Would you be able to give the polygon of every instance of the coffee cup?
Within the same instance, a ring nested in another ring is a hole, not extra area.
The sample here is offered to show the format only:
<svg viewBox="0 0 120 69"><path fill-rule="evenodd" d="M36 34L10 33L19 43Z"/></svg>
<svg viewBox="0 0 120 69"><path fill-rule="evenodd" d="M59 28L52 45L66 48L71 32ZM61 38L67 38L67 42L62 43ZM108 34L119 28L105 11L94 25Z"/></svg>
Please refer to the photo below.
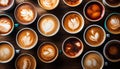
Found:
<svg viewBox="0 0 120 69"><path fill-rule="evenodd" d="M102 3L109 7L114 8L120 7L120 1L116 0L101 0L104 2Z"/></svg>
<svg viewBox="0 0 120 69"><path fill-rule="evenodd" d="M107 42L104 47L103 52L105 57L108 61L115 62L119 62L120 60L120 41L118 40L111 40Z"/></svg>
<svg viewBox="0 0 120 69"><path fill-rule="evenodd" d="M24 25L28 25L34 22L37 16L37 12L36 9L32 3L28 2L24 2L19 4L18 4L16 8L15 9L14 14L15 18L20 24Z"/></svg>
<svg viewBox="0 0 120 69"><path fill-rule="evenodd" d="M37 0L39 5L40 5L40 7L46 10L51 10L55 9L58 5L60 0Z"/></svg>
<svg viewBox="0 0 120 69"><path fill-rule="evenodd" d="M39 46L39 47L37 51L37 54L40 60L45 63L51 63L55 61L57 59L58 55L58 49L56 45L54 43L50 42L45 42L43 43Z"/></svg>
<svg viewBox="0 0 120 69"><path fill-rule="evenodd" d="M14 0L0 0L0 11L5 11L10 9L10 7L11 9L14 4Z"/></svg>
<svg viewBox="0 0 120 69"><path fill-rule="evenodd" d="M106 30L112 34L120 34L120 13L110 13L106 18L104 24Z"/></svg>
<svg viewBox="0 0 120 69"><path fill-rule="evenodd" d="M60 28L60 23L58 19L55 15L51 14L45 14L43 15L39 18L37 26L38 30L43 36L50 37L55 35L55 33L56 35L59 30Z"/></svg>
<svg viewBox="0 0 120 69"><path fill-rule="evenodd" d="M10 42L5 41L1 41L0 44L0 63L7 63L11 61L14 57L15 53L15 50L13 46Z"/></svg>
<svg viewBox="0 0 120 69"><path fill-rule="evenodd" d="M63 2L67 5L71 7L75 7L81 4L83 0L63 0Z"/></svg>
<svg viewBox="0 0 120 69"><path fill-rule="evenodd" d="M73 36L71 37L66 38L62 44L62 50L66 57L67 56L69 58L76 58L80 56L82 54L84 47L83 42L78 38Z"/></svg>
<svg viewBox="0 0 120 69"><path fill-rule="evenodd" d="M103 44L106 38L106 33L102 27L98 25L94 25L96 24L92 25L91 25L86 28L84 33L83 36L86 43L88 45L92 47L97 47Z"/></svg>
<svg viewBox="0 0 120 69"><path fill-rule="evenodd" d="M18 45L21 49L28 50L33 48L34 46L35 48L35 44L36 45L38 41L38 37L36 32L32 29L28 28L24 28L22 29L17 33L16 37L16 41Z"/></svg>
<svg viewBox="0 0 120 69"><path fill-rule="evenodd" d="M104 58L103 57L99 52L95 51L90 51L86 52L82 58L81 64L82 64L83 69L103 69L104 63Z"/></svg>
<svg viewBox="0 0 120 69"><path fill-rule="evenodd" d="M84 20L83 16L79 13L75 11L70 11L64 15L62 19L62 26L65 31L71 34L75 34L78 33L83 29L84 25Z"/></svg>
<svg viewBox="0 0 120 69"><path fill-rule="evenodd" d="M21 54L17 57L15 64L15 68L18 69L36 69L36 64L37 66L36 61L36 60L31 54L25 53Z"/></svg>
<svg viewBox="0 0 120 69"><path fill-rule="evenodd" d="M0 14L0 35L3 36L9 35L13 30L14 28L14 22L11 16L10 16L6 14Z"/></svg>
<svg viewBox="0 0 120 69"><path fill-rule="evenodd" d="M105 7L104 6L101 2L94 0L87 2L84 7L83 12L86 19L90 21L94 22L98 21L102 19L105 13Z"/></svg>

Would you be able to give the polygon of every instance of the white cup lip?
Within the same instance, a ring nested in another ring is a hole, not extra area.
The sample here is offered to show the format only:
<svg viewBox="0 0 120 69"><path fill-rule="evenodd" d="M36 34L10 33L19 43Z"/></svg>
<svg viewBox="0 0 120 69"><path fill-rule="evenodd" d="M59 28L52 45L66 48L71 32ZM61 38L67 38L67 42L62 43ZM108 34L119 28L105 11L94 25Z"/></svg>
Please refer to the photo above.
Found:
<svg viewBox="0 0 120 69"><path fill-rule="evenodd" d="M86 44L90 46L91 47L97 47L101 46L104 42L106 38L106 33L104 29L100 26L96 24L95 24L88 26L85 30L83 34L83 38ZM105 35L103 40L100 44L96 45L92 45L87 42L85 36L86 33L89 28L94 27L95 26L101 28L103 30L104 34Z"/></svg>
<svg viewBox="0 0 120 69"><path fill-rule="evenodd" d="M6 36L12 33L12 32L14 28L14 22L11 16L10 16L6 14L0 14L0 17L3 16L7 17L11 20L13 25L12 28L8 33L4 34L0 34L2 36Z"/></svg>
<svg viewBox="0 0 120 69"><path fill-rule="evenodd" d="M37 28L40 34L46 37L51 37L55 35L59 32L60 26L60 22L58 18L54 15L49 13L45 13L47 14L44 14L38 19L37 24ZM52 16L53 17L57 20L58 26L56 31L50 35L47 35L41 32L39 28L39 22L41 19L42 18L46 16Z"/></svg>
<svg viewBox="0 0 120 69"><path fill-rule="evenodd" d="M79 0L80 2L78 4L74 5L69 5L69 4L65 2L65 0L62 1L68 6L71 7L76 7L80 5L81 4L83 0Z"/></svg>
<svg viewBox="0 0 120 69"><path fill-rule="evenodd" d="M0 63L7 63L11 61L12 61L13 57L14 59L15 53L15 48L14 47L10 42L6 41L0 41L0 44L4 43L8 44L12 47L13 51L13 54L10 59L9 59L5 61L0 61Z"/></svg>
<svg viewBox="0 0 120 69"><path fill-rule="evenodd" d="M40 0L36 0L38 1L38 4L42 9L47 10L52 10L56 8L59 4L60 0L57 0L57 2L55 6L53 6L55 7L51 9L45 8L40 4Z"/></svg>
<svg viewBox="0 0 120 69"><path fill-rule="evenodd" d="M108 58L105 52L105 50L108 44L112 42L120 42L119 40L113 39L115 40L111 40L106 43L103 49L103 53L106 59L111 62L119 62L120 60L120 59L115 60Z"/></svg>
<svg viewBox="0 0 120 69"><path fill-rule="evenodd" d="M4 11L8 10L14 5L15 1L16 0L12 0L11 4L8 6L4 8L0 9L0 11Z"/></svg>
<svg viewBox="0 0 120 69"><path fill-rule="evenodd" d="M117 5L113 6L109 4L104 0L102 0L103 4L107 5L108 7L115 8L120 7L120 3Z"/></svg>
<svg viewBox="0 0 120 69"><path fill-rule="evenodd" d="M83 13L86 19L92 22L96 22L99 21L104 17L105 13L105 8L103 4L99 1L95 0L90 0L92 1L87 2L84 7L83 9ZM103 8L102 13L100 18L95 20L88 18L85 12L86 8L88 4L92 3L93 2L99 3L102 7Z"/></svg>
<svg viewBox="0 0 120 69"><path fill-rule="evenodd" d="M29 25L33 23L36 19L37 17L37 12L35 7L32 3L28 2L23 2L19 4L18 4L14 11L14 15L17 22L19 22L19 24L25 25ZM20 8L20 6L24 4L28 4L33 7L33 8L35 11L35 15L34 19L30 22L28 22L24 23L19 20L16 15L16 12L19 6Z"/></svg>
<svg viewBox="0 0 120 69"><path fill-rule="evenodd" d="M15 68L17 69L17 65L16 64L18 60L20 57L25 55L29 56L33 58L35 62L35 66L34 69L36 69L37 64L36 61L35 57L28 53L23 53L19 55L15 61Z"/></svg>
<svg viewBox="0 0 120 69"><path fill-rule="evenodd" d="M102 59L102 65L100 69L102 69L104 65L104 59L102 55L102 54L97 51L93 50L89 51L87 51L83 56L81 62L83 69L85 69L83 63L84 57L89 54L91 53L95 53L99 55Z"/></svg>
<svg viewBox="0 0 120 69"><path fill-rule="evenodd" d="M84 27L85 21L82 15L83 14L78 13L80 12L74 11L70 11L66 13L65 14L62 18L62 26L65 31L70 34L76 34L80 32L83 28ZM82 25L80 29L76 32L71 32L67 30L66 29L63 24L64 22L65 17L70 14L73 13L74 13L79 15L82 19Z"/></svg>
<svg viewBox="0 0 120 69"><path fill-rule="evenodd" d="M38 41L38 35L37 34L33 29L29 28L21 28L23 29L19 30L16 36L16 42L18 46L22 49L26 50L30 50L30 49L34 48ZM25 48L21 47L21 45L19 44L17 39L19 34L21 34L19 33L23 31L27 29L30 30L34 33L36 37L36 41L35 42L31 47Z"/></svg>
<svg viewBox="0 0 120 69"><path fill-rule="evenodd" d="M104 22L105 28L109 33L114 34L120 34L120 32L116 33L110 31L107 26L107 21L109 18L110 17L113 15L120 15L120 13L114 12L112 13L110 13L106 18Z"/></svg>
<svg viewBox="0 0 120 69"><path fill-rule="evenodd" d="M58 49L56 45L57 44L55 44L52 42L44 42L41 44L40 45L37 50L37 55L40 60L45 63L51 63L55 61L58 57L59 51L58 53ZM39 57L39 49L40 49L42 45L44 45L45 44L52 44L55 48L57 50L57 54L56 55L52 60L48 61L46 61Z"/></svg>
<svg viewBox="0 0 120 69"><path fill-rule="evenodd" d="M76 58L80 56L84 50L84 46L82 40L81 40L77 37L73 36L69 36L71 37L68 37L63 41L62 46L62 50L65 56L69 58ZM65 42L69 39L72 39L70 38L74 38L80 41L82 45L82 48L76 56L70 56L66 54L64 50L64 46Z"/></svg>

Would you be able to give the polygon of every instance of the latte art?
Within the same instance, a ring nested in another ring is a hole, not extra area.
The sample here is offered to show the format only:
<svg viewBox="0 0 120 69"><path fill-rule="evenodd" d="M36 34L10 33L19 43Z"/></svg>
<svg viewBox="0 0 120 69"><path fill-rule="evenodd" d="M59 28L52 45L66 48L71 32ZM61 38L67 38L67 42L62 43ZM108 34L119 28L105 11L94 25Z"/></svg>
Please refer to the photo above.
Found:
<svg viewBox="0 0 120 69"><path fill-rule="evenodd" d="M93 47L96 47L101 45L104 41L106 37L106 36L105 32L103 28L97 25L93 26L95 25L92 25L90 26L85 30L84 35L85 42L89 45Z"/></svg>
<svg viewBox="0 0 120 69"><path fill-rule="evenodd" d="M27 28L20 30L17 35L17 39L16 40L18 44L20 47L20 48L25 49L30 49L34 47L37 42L38 38L38 37L35 32L31 29Z"/></svg>
<svg viewBox="0 0 120 69"><path fill-rule="evenodd" d="M113 14L109 17L108 18L106 22L106 27L108 28L109 32L110 32L114 34L119 34L120 32L120 14Z"/></svg>
<svg viewBox="0 0 120 69"><path fill-rule="evenodd" d="M54 5L54 1L57 1L55 0L43 0L43 4L47 7L52 7Z"/></svg>
<svg viewBox="0 0 120 69"><path fill-rule="evenodd" d="M20 13L22 18L27 21L29 21L33 19L34 14L32 10L28 9L22 9Z"/></svg>

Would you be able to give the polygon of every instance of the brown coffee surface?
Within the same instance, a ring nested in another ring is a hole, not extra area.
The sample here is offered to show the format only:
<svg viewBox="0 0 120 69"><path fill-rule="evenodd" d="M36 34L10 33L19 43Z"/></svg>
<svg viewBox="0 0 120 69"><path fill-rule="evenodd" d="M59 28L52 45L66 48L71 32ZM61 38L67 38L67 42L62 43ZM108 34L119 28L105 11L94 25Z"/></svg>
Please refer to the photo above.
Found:
<svg viewBox="0 0 120 69"><path fill-rule="evenodd" d="M12 20L8 17L6 16L0 16L0 34L6 34L10 32L12 30L13 24Z"/></svg>
<svg viewBox="0 0 120 69"><path fill-rule="evenodd" d="M116 6L120 4L120 0L105 0L109 5Z"/></svg>
<svg viewBox="0 0 120 69"><path fill-rule="evenodd" d="M102 58L99 54L92 52L88 54L84 57L83 61L83 65L85 69L101 69L104 62L103 62Z"/></svg>
<svg viewBox="0 0 120 69"><path fill-rule="evenodd" d="M36 69L36 60L31 56L26 54L21 56L17 59L16 64L16 69Z"/></svg>
<svg viewBox="0 0 120 69"><path fill-rule="evenodd" d="M38 51L38 55L40 59L41 58L43 61L48 62L46 61L51 61L56 57L58 52L57 51L56 47L52 44L48 43L44 44L43 44Z"/></svg>
<svg viewBox="0 0 120 69"><path fill-rule="evenodd" d="M120 14L114 14L110 16L107 20L106 24L109 31L114 34L120 34Z"/></svg>
<svg viewBox="0 0 120 69"><path fill-rule="evenodd" d="M39 0L39 4L40 4L42 8L50 10L55 8L57 5L59 1L60 0Z"/></svg>
<svg viewBox="0 0 120 69"><path fill-rule="evenodd" d="M20 47L26 49L24 48L29 48L33 47L33 46L35 43L37 39L37 37L35 33L31 30L27 29L25 29L21 31L18 35L17 40L20 46Z"/></svg>
<svg viewBox="0 0 120 69"><path fill-rule="evenodd" d="M58 26L59 23L57 19L53 16L49 15L45 15L47 16L43 16L38 23L39 30L42 34L46 35L50 35L54 34L57 30L59 25Z"/></svg>
<svg viewBox="0 0 120 69"><path fill-rule="evenodd" d="M120 42L112 41L114 42L111 42L107 45L105 49L105 53L108 58L112 60L118 60L119 59L120 61Z"/></svg>
<svg viewBox="0 0 120 69"><path fill-rule="evenodd" d="M7 60L11 59L14 54L14 49L11 47L12 46L6 43L2 43L4 44L0 44L0 62L9 61Z"/></svg>
<svg viewBox="0 0 120 69"><path fill-rule="evenodd" d="M72 6L77 5L81 3L81 0L64 0L67 4Z"/></svg>
<svg viewBox="0 0 120 69"><path fill-rule="evenodd" d="M85 14L86 14L88 18L95 20L100 18L103 12L102 13L103 9L102 7L99 3L95 2L93 2L89 4L86 6Z"/></svg>
<svg viewBox="0 0 120 69"><path fill-rule="evenodd" d="M22 4L17 7L15 15L16 15L16 19L19 20L17 21L23 24L26 24L33 21L36 15L35 16L36 12L35 14L35 9L31 4L27 3L24 3Z"/></svg>
<svg viewBox="0 0 120 69"><path fill-rule="evenodd" d="M98 46L99 45L103 42L105 37L106 37L104 32L100 27L96 26L91 26L93 27L88 28L85 34L85 38L88 44L90 44L92 46Z"/></svg>
<svg viewBox="0 0 120 69"><path fill-rule="evenodd" d="M83 22L82 18L79 14L73 13L69 14L64 18L63 24L65 29L70 32L76 32L80 30L83 24Z"/></svg>
<svg viewBox="0 0 120 69"><path fill-rule="evenodd" d="M71 38L67 40L66 40L64 44L64 48L63 48L66 54L70 56L75 56L79 54L83 48L83 46L82 42L75 38Z"/></svg>

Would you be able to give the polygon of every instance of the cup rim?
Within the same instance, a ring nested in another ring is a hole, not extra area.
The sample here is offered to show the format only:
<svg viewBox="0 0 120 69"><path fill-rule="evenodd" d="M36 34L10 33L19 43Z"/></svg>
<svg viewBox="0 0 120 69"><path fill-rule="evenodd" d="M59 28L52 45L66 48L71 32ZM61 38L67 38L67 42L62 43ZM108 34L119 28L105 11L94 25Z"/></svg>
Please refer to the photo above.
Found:
<svg viewBox="0 0 120 69"><path fill-rule="evenodd" d="M83 34L83 38L86 44L91 47L97 47L101 46L104 42L106 38L106 33L104 29L100 26L95 24L88 26L85 30ZM94 27L94 26L98 27L103 30L104 34L105 35L103 40L100 44L96 45L91 45L91 44L87 42L85 35L88 29L92 27Z"/></svg>
<svg viewBox="0 0 120 69"><path fill-rule="evenodd" d="M76 58L80 56L84 50L84 45L82 41L82 40L77 37L73 36L69 36L71 37L68 37L63 41L62 46L62 50L65 56L69 58ZM68 39L72 39L70 38L74 38L80 41L82 45L82 48L77 55L73 56L70 56L66 54L64 50L64 45L65 43Z"/></svg>
<svg viewBox="0 0 120 69"><path fill-rule="evenodd" d="M6 14L0 14L0 17L3 16L7 17L11 20L13 25L11 29L8 33L4 34L0 34L2 36L6 36L12 33L12 32L14 28L14 22L11 16Z"/></svg>
<svg viewBox="0 0 120 69"><path fill-rule="evenodd" d="M109 4L104 0L102 0L103 4L107 5L108 7L115 8L120 7L120 4L113 6Z"/></svg>
<svg viewBox="0 0 120 69"><path fill-rule="evenodd" d="M70 34L76 34L80 32L83 28L85 23L85 21L82 15L83 14L78 13L80 12L74 11L70 11L66 13L65 13L63 17L62 18L62 26L65 31ZM82 25L80 29L76 32L71 32L66 29L63 24L64 22L65 17L70 14L73 13L74 13L79 15L82 19Z"/></svg>
<svg viewBox="0 0 120 69"><path fill-rule="evenodd" d="M12 7L15 2L15 0L12 0L11 4L8 6L1 9L0 10L0 11L4 11L8 10Z"/></svg>
<svg viewBox="0 0 120 69"><path fill-rule="evenodd" d="M28 53L23 53L19 55L15 61L15 68L18 69L16 64L19 58L22 56L26 55L32 57L35 62L35 66L34 69L35 69L37 65L35 57Z"/></svg>
<svg viewBox="0 0 120 69"><path fill-rule="evenodd" d="M31 24L36 20L37 16L37 12L35 7L32 3L28 2L23 2L19 4L18 4L14 11L14 15L17 22L19 22L19 24L26 25L30 25ZM35 12L35 16L32 21L28 22L23 22L18 19L16 15L16 12L18 8L22 5L24 4L29 4L32 8L33 6L32 10L33 8Z"/></svg>
<svg viewBox="0 0 120 69"><path fill-rule="evenodd" d="M12 55L8 60L4 61L0 61L0 63L7 63L11 61L12 61L13 57L14 59L15 53L15 48L14 47L10 42L6 41L0 41L0 44L4 43L8 44L12 47L13 51L13 54Z"/></svg>
<svg viewBox="0 0 120 69"><path fill-rule="evenodd" d="M30 50L30 49L34 48L38 41L38 35L37 34L33 29L29 28L23 28L17 32L16 38L16 42L18 46L22 49L26 50ZM36 40L34 44L31 46L27 48L26 48L23 47L19 44L17 39L19 34L23 31L25 30L29 30L32 31L35 35L36 36Z"/></svg>
<svg viewBox="0 0 120 69"><path fill-rule="evenodd" d="M82 67L84 69L85 69L83 63L84 57L89 54L91 53L95 53L99 55L101 57L102 61L102 65L100 69L102 69L104 65L104 59L102 55L102 54L97 51L93 50L89 51L87 51L83 56L81 61Z"/></svg>
<svg viewBox="0 0 120 69"><path fill-rule="evenodd" d="M40 4L40 0L36 0L38 1L38 4L42 9L47 10L52 10L56 8L59 4L60 0L57 0L57 2L55 6L53 6L55 7L51 9L45 8Z"/></svg>
<svg viewBox="0 0 120 69"><path fill-rule="evenodd" d="M103 4L99 1L95 0L90 0L92 1L88 1L85 5L83 9L83 13L86 19L92 22L96 22L100 20L104 17L105 13L105 8ZM91 3L94 2L98 3L102 6L103 10L102 9L101 17L95 20L93 19L89 19L91 18L87 17L86 13L85 13L87 5Z"/></svg>
<svg viewBox="0 0 120 69"><path fill-rule="evenodd" d="M60 22L58 18L54 15L49 13L45 14L44 14L38 19L37 24L37 28L40 34L47 37L51 37L57 34L60 28ZM58 23L58 26L55 32L49 35L42 33L39 28L39 22L41 19L42 18L46 16L50 16L54 17L57 21L56 23Z"/></svg>
<svg viewBox="0 0 120 69"><path fill-rule="evenodd" d="M115 60L108 58L105 52L105 50L108 44L112 42L120 42L119 40L113 39L115 40L111 40L106 43L103 49L103 53L106 59L111 62L119 62L120 60L120 59Z"/></svg>
<svg viewBox="0 0 120 69"><path fill-rule="evenodd" d="M37 55L39 59L40 60L45 63L51 63L55 61L58 57L58 49L56 45L57 44L55 44L52 42L42 42L44 43L40 44L37 50ZM57 53L55 57L51 60L50 61L46 61L39 57L39 51L43 44L44 45L45 44L52 44L55 48L57 51Z"/></svg>
<svg viewBox="0 0 120 69"><path fill-rule="evenodd" d="M116 33L109 31L109 28L108 30L106 23L107 25L107 22L108 18L112 16L113 15L117 14L120 15L120 13L114 12L112 13L110 13L106 18L104 22L104 26L107 31L112 34L120 34L120 32Z"/></svg>
<svg viewBox="0 0 120 69"><path fill-rule="evenodd" d="M79 3L75 5L71 5L66 2L65 1L65 0L62 1L68 6L71 7L75 7L79 6L82 2L84 0L79 0L80 2Z"/></svg>

